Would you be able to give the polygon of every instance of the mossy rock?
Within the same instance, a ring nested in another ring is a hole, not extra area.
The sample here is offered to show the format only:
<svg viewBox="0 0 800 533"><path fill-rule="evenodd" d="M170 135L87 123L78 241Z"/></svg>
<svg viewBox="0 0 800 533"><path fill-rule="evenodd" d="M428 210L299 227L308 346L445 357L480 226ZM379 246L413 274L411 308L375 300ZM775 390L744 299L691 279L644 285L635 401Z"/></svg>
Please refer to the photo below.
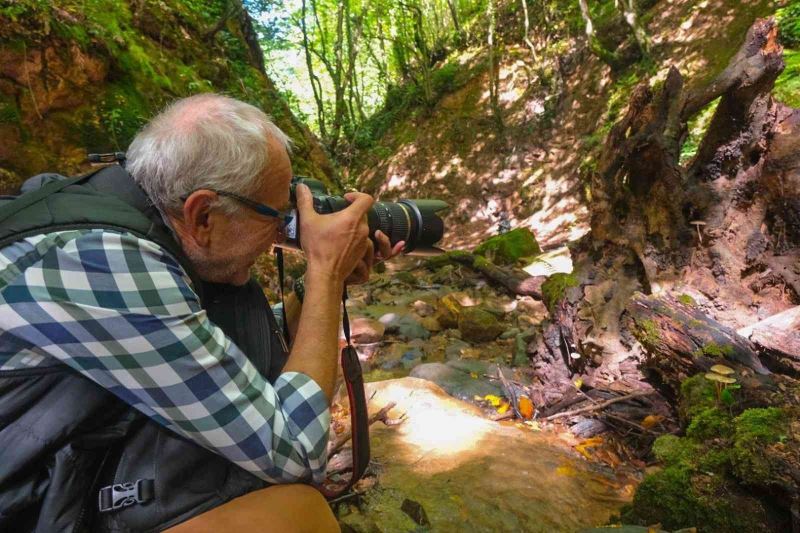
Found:
<svg viewBox="0 0 800 533"><path fill-rule="evenodd" d="M526 228L517 228L506 233L492 237L485 241L475 248L474 253L485 257L495 263L501 265L510 265L516 263L520 258L534 256L540 254L541 250L532 232Z"/></svg>
<svg viewBox="0 0 800 533"><path fill-rule="evenodd" d="M454 328L458 327L459 317L463 309L457 298L451 294L447 294L440 299L437 303L437 310L435 316L436 319L443 328Z"/></svg>
<svg viewBox="0 0 800 533"><path fill-rule="evenodd" d="M468 307L462 309L458 318L458 328L462 335L462 339L475 342L483 342L495 340L504 330L504 326L496 319L495 315L483 309L476 307Z"/></svg>
<svg viewBox="0 0 800 533"><path fill-rule="evenodd" d="M558 301L565 296L568 289L579 285L579 281L574 274L556 273L547 278L541 287L543 301L548 310L552 310Z"/></svg>

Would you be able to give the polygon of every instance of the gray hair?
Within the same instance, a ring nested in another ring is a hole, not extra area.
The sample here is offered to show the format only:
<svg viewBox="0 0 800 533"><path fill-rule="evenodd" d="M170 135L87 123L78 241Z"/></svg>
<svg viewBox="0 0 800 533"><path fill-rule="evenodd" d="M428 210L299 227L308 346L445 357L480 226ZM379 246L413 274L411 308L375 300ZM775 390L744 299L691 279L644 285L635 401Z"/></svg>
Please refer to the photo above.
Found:
<svg viewBox="0 0 800 533"><path fill-rule="evenodd" d="M265 143L270 136L290 151L291 139L274 124L266 114L254 106L225 96L214 94L202 94L178 100L170 105L148 123L136 136L127 151L126 168L162 213L180 208L184 197L199 189L214 189L246 196L253 194L260 186L259 178L270 164ZM240 207L228 198L220 197L218 204L230 214Z"/></svg>

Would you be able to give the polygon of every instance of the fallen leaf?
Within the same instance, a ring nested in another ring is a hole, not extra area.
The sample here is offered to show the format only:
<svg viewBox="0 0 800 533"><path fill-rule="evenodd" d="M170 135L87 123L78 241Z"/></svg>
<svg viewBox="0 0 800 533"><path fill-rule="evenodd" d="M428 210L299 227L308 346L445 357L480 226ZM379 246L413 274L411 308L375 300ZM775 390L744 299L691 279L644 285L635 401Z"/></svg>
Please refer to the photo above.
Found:
<svg viewBox="0 0 800 533"><path fill-rule="evenodd" d="M535 431L541 431L541 428L538 422L534 420L530 420L523 423L527 426L532 430Z"/></svg>
<svg viewBox="0 0 800 533"><path fill-rule="evenodd" d="M577 389L581 389L581 388L583 384L583 380L581 378L577 378L573 383L576 388Z"/></svg>
<svg viewBox="0 0 800 533"><path fill-rule="evenodd" d="M510 404L507 402L503 402L497 409L497 413L499 414L503 414L507 412L510 408Z"/></svg>
<svg viewBox="0 0 800 533"><path fill-rule="evenodd" d="M473 379L478 379L478 374L475 372L470 372L470 377Z"/></svg>
<svg viewBox="0 0 800 533"><path fill-rule="evenodd" d="M533 403L529 398L525 396L521 396L519 399L518 406L519 411L523 418L527 420L532 418L534 411L534 407Z"/></svg>
<svg viewBox="0 0 800 533"><path fill-rule="evenodd" d="M664 418L663 416L659 415L648 415L643 419L641 423L642 427L647 428L645 429L650 429L654 427L660 423Z"/></svg>
<svg viewBox="0 0 800 533"><path fill-rule="evenodd" d="M583 441L579 444L575 446L575 450L583 456L588 460L592 458L588 450L593 447L600 446L604 442L602 437L593 437Z"/></svg>
<svg viewBox="0 0 800 533"><path fill-rule="evenodd" d="M502 399L498 396L489 394L483 397L483 400L489 402L493 407L497 407L501 405Z"/></svg>

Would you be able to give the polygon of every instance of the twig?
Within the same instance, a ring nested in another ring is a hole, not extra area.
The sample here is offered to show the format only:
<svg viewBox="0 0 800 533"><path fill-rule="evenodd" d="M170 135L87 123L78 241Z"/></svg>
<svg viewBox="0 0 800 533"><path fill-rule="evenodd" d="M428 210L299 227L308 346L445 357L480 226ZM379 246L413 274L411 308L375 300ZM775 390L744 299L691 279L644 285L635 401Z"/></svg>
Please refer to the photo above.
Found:
<svg viewBox="0 0 800 533"><path fill-rule="evenodd" d="M643 432L653 435L660 435L660 434L644 427L639 424L620 416L607 412L602 414L602 416L605 416L617 421L625 423Z"/></svg>
<svg viewBox="0 0 800 533"><path fill-rule="evenodd" d="M508 381L502 373L502 369L498 367L497 373L507 397L508 397L512 407L513 411L519 419L523 419L523 417L518 409L516 395L514 391Z"/></svg>
<svg viewBox="0 0 800 533"><path fill-rule="evenodd" d="M572 410L559 413L546 417L544 420L548 421L556 419L568 417L604 409L604 408L616 403L637 398L651 395L656 393L656 391L642 391L611 399L604 402Z"/></svg>
<svg viewBox="0 0 800 533"><path fill-rule="evenodd" d="M329 459L339 451L352 437L352 427L337 437L337 439L330 448L328 454ZM387 414L396 404L395 402L391 402L369 417L368 426L370 426L379 420L385 420Z"/></svg>

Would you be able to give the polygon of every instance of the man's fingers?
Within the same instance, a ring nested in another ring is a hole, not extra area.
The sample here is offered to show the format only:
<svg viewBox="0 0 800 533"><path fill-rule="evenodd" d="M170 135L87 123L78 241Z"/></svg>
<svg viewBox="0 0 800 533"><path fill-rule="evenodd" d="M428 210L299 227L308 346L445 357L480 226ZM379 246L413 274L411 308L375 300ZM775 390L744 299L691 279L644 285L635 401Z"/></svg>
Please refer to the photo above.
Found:
<svg viewBox="0 0 800 533"><path fill-rule="evenodd" d="M391 251L390 257L393 257L400 254L404 248L406 243L404 242L406 241L399 241L399 242L395 244Z"/></svg>
<svg viewBox="0 0 800 533"><path fill-rule="evenodd" d="M392 248L391 243L389 237L379 230L376 230L374 235L378 245L378 255L380 259L388 259L392 254Z"/></svg>
<svg viewBox="0 0 800 533"><path fill-rule="evenodd" d="M350 204L347 208L347 210L353 210L360 216L365 215L374 202L373 197L367 194L359 192L351 192L345 194L344 197Z"/></svg>

